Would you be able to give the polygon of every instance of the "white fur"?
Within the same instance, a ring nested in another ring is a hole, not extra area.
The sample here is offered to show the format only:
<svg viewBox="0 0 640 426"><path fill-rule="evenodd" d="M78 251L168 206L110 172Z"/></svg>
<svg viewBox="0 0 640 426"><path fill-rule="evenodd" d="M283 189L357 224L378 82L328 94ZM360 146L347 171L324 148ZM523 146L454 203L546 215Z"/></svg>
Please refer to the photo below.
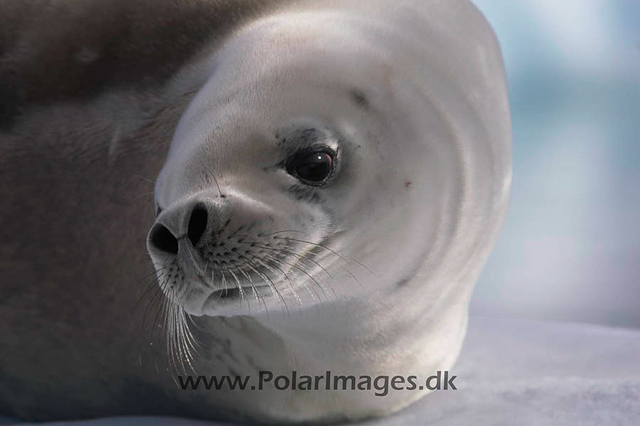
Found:
<svg viewBox="0 0 640 426"><path fill-rule="evenodd" d="M343 375L417 375L422 378L453 366L466 330L467 310L472 288L496 238L507 207L510 178L510 122L504 74L499 49L488 23L468 1L307 1L246 25L193 69L208 78L180 121L167 161L157 181L156 201L166 209L157 220L179 235L187 207L197 199L216 200L218 187L233 201L230 205L210 201L221 218L231 217L240 222L271 215L275 222L263 226L275 232L284 229L304 229L310 242L326 242L338 255L319 257L326 271L313 271L320 285L288 268L294 282L276 281L286 303L273 294L262 301L249 297L231 306L203 305L211 290L191 278L199 273L194 263L180 254L187 279L180 301L192 315L229 316L230 324L243 324L243 329L211 330L232 339L235 354L253 354L267 370L321 375L327 370ZM318 207L297 201L281 189L294 179L283 171L266 173L262 169L278 157L273 135L277 129L301 122L313 122L334 129L356 147L338 181L324 189L331 216ZM215 394L223 406L255 417L279 420L323 420L340 417L357 418L387 413L402 408L428 391L399 391L380 398L369 392L262 392ZM272 335L280 342L269 350L258 349L249 335ZM353 88L365 92L370 108L359 108L348 95ZM251 366L241 363L233 367L245 374L255 374ZM160 254L150 250L157 267L165 265Z"/></svg>

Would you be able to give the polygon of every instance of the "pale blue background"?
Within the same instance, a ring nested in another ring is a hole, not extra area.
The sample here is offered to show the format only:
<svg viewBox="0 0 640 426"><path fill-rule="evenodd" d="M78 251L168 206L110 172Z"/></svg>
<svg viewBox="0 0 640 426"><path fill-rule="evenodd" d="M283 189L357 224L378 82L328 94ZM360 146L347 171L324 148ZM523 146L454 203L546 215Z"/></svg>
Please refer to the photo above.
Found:
<svg viewBox="0 0 640 426"><path fill-rule="evenodd" d="M497 246L477 285L471 313L599 323L640 328L640 0L475 0L494 28L502 46L509 82L514 142L514 177L510 212Z"/></svg>

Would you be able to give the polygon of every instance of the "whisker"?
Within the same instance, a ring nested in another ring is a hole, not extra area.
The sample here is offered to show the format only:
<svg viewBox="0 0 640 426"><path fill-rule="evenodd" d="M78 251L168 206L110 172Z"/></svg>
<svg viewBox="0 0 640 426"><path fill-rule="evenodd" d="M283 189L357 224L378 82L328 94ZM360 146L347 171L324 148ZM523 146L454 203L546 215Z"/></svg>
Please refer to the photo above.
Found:
<svg viewBox="0 0 640 426"><path fill-rule="evenodd" d="M272 293L273 296L274 292L284 306L288 317L290 317L290 313L289 308L284 298L279 291L276 286L268 275L259 271L259 268L256 268L252 260L248 258L243 255L239 254L239 257L244 258L247 262L252 270L262 278L266 278L267 282Z"/></svg>
<svg viewBox="0 0 640 426"><path fill-rule="evenodd" d="M233 261L232 262L232 263L236 269L246 277L254 293L255 298L258 303L262 302L264 305L265 309L268 314L268 309L266 304L264 300L259 294L257 289L253 283L253 281L249 275L241 268L239 268L237 262Z"/></svg>
<svg viewBox="0 0 640 426"><path fill-rule="evenodd" d="M153 185L157 184L156 183L155 180L152 180L145 177L141 175L135 173L131 173L131 175L142 179L147 182Z"/></svg>
<svg viewBox="0 0 640 426"><path fill-rule="evenodd" d="M287 273L282 270L279 266L283 266L283 263L276 258L270 255L264 254L264 256L268 256L274 264L273 266L285 277L288 282L294 296L298 301L299 306L298 310L301 311L303 304L302 300L297 293L293 282L290 278ZM304 287L309 293L312 299L314 299L313 295L306 284L304 282ZM264 260L266 259L261 259Z"/></svg>
<svg viewBox="0 0 640 426"><path fill-rule="evenodd" d="M316 300L313 294L314 292L321 304L323 300L314 288L313 293L312 293L309 287L303 279L302 281L303 285L308 292L314 302ZM296 266L289 264L270 255L264 254L273 260L281 265L286 265L294 267ZM313 281L322 289L322 286L312 276L302 269L298 267L298 269L305 274Z"/></svg>
<svg viewBox="0 0 640 426"><path fill-rule="evenodd" d="M261 248L278 252L288 253L289 254L295 256L301 260L306 260L311 262L320 268L333 280L333 276L321 265L313 260L307 257L300 255L288 250L277 248L270 247L265 245L261 245ZM312 276L305 272L311 279L315 281L322 290L326 297L325 287L322 283L318 283ZM292 264L287 264L290 266L299 268L304 265L298 265L296 263ZM330 285L333 294L337 299L337 295ZM259 242L254 244L260 244Z"/></svg>
<svg viewBox="0 0 640 426"><path fill-rule="evenodd" d="M276 239L283 239L287 241L294 241L298 242L312 245L329 251L337 256L345 262L349 263L348 262L344 257L335 251L327 247L317 243L313 243L308 241L296 239L295 238L287 237L283 238L279 237L273 237Z"/></svg>
<svg viewBox="0 0 640 426"><path fill-rule="evenodd" d="M235 279L236 283L236 288L238 289L240 296L241 300L244 300L245 296L244 291L238 278L236 275L225 263L224 265L225 267L233 277ZM250 305L248 301L247 302L249 311L250 313Z"/></svg>
<svg viewBox="0 0 640 426"><path fill-rule="evenodd" d="M301 255L289 250L271 247L262 243L258 242L252 242L248 242L253 244L260 245L260 247L265 249L276 250L287 253L298 258L302 260L307 260L313 263L320 268L333 280L333 276L320 264L312 259L309 258L303 255Z"/></svg>
<svg viewBox="0 0 640 426"><path fill-rule="evenodd" d="M131 202L134 202L143 197L146 196L152 199L154 195L154 193L153 191L149 191L141 194L132 199Z"/></svg>
<svg viewBox="0 0 640 426"><path fill-rule="evenodd" d="M297 293L293 284L287 274L282 271L280 271L283 275L283 276L288 282L292 292L294 296L298 302L299 306L299 311L301 311L301 307L303 304L302 300ZM254 259L261 263L264 267L268 269L273 273L275 274L274 270L260 258L254 255L253 254L252 259L253 260Z"/></svg>

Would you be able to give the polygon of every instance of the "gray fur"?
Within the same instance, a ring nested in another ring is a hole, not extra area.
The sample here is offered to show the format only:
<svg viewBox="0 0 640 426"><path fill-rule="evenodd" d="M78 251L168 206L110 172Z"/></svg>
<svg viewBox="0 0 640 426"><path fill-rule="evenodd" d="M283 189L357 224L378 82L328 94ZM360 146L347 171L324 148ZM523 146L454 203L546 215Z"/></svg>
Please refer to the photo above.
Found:
<svg viewBox="0 0 640 426"><path fill-rule="evenodd" d="M149 304L158 291L150 288L152 269L145 246L146 233L153 222L153 182L164 162L173 129L193 93L188 91L167 94L165 88L171 76L202 48L217 43L242 22L288 1L236 0L194 0L172 1L150 0L2 0L0 4L0 301L0 412L34 420L66 419L115 414L165 414L213 417L217 414L190 407L168 373L164 332L152 329L159 304ZM109 150L116 137L115 153Z"/></svg>

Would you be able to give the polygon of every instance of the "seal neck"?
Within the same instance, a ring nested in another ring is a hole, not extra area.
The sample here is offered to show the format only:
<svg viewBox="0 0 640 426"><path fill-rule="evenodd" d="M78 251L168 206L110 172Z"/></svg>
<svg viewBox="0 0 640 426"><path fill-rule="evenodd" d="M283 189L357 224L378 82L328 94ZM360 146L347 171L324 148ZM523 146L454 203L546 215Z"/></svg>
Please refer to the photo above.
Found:
<svg viewBox="0 0 640 426"><path fill-rule="evenodd" d="M322 373L328 370L341 374L380 375L414 375L429 374L452 364L456 359L466 330L468 298L458 294L451 300L429 303L416 296L409 304L405 293L373 301L360 299L329 305L274 321L261 321L255 324L278 336L286 347L292 369L304 367L315 373ZM281 354L269 354L269 356L281 356Z"/></svg>

